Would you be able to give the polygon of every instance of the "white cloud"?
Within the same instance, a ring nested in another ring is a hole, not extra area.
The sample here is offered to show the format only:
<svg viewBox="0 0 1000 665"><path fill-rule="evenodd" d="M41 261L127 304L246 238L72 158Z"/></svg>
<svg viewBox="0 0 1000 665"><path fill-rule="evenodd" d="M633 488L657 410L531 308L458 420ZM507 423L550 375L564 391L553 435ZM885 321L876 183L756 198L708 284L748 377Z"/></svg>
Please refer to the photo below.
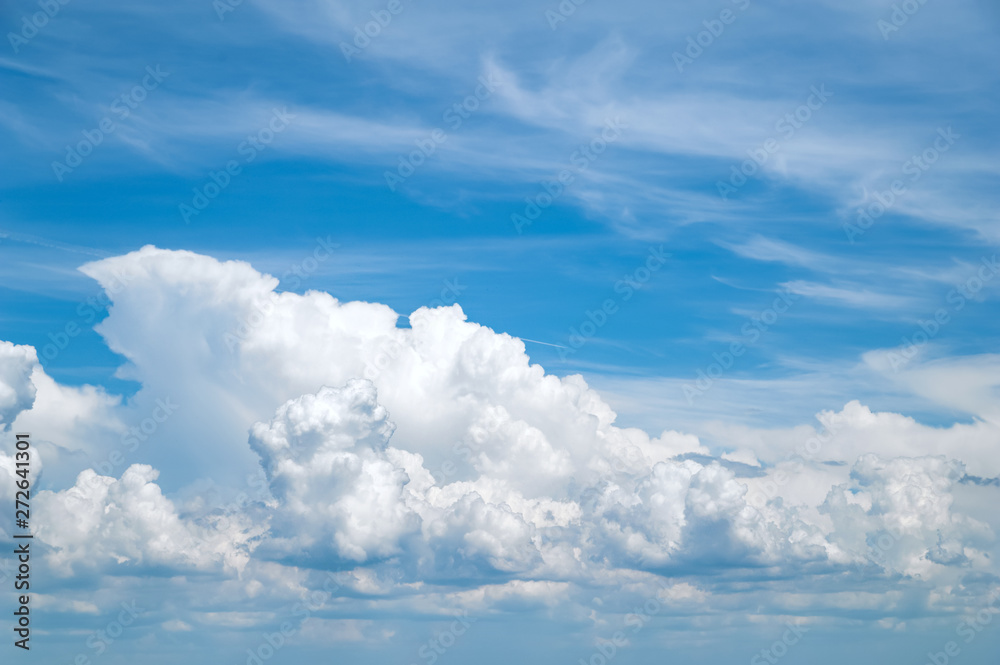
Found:
<svg viewBox="0 0 1000 665"><path fill-rule="evenodd" d="M182 620L168 620L162 624L163 629L170 632L189 632L193 630L192 626Z"/></svg>
<svg viewBox="0 0 1000 665"><path fill-rule="evenodd" d="M0 422L8 430L20 412L31 408L36 396L36 389L31 380L31 373L37 365L37 357L34 347L17 345L5 341L0 343Z"/></svg>
<svg viewBox="0 0 1000 665"><path fill-rule="evenodd" d="M796 280L781 284L782 287L793 293L803 296L840 302L848 306L867 308L900 308L912 305L913 301L908 298L891 294L878 293L853 285L848 288L839 287L800 280Z"/></svg>
<svg viewBox="0 0 1000 665"><path fill-rule="evenodd" d="M996 476L995 427L985 422L934 429L897 414L873 412L858 402L819 415L821 427L801 426L787 430L717 427L726 444L715 450L691 434L668 430L657 436L615 425L617 414L580 376L556 377L531 364L521 341L468 321L459 307L421 308L409 316L412 328L396 328L397 314L382 304L340 301L322 292L273 294L277 281L241 263L148 247L83 268L103 284L119 273L130 275L99 331L130 363L124 372L143 386L128 404L100 392L60 387L38 370L39 400L25 420L67 398L78 412L58 429L45 462L64 471L81 461L65 451L107 452L130 414L143 413L161 395L174 395L181 404L157 440L137 449L122 470L106 475L83 469L71 488L37 494L38 538L48 548L46 560L61 575L84 570L121 577L152 568L207 576L220 594L247 604L294 601L319 589L314 569L349 569L344 586L380 608L432 614L472 604L541 603L547 593L565 594L571 607L595 607L584 591L590 585L622 584L636 574L709 570L754 578L762 568L842 570L862 577L900 572L936 584L959 584L959 573L995 574L992 522L970 491L991 492L993 487L967 485L964 473ZM706 578L678 587L662 597L693 612L704 605L748 603ZM207 476L221 498L175 503L169 495L205 486ZM885 533L898 533L898 546L874 563L865 553ZM366 639L375 634L362 624L343 624L343 639ZM68 423L93 423L103 413L109 424L74 437ZM247 492L253 485L258 462L264 469L269 491ZM240 612L240 625L258 625L273 614ZM213 612L219 621L232 621L233 612ZM867 604L860 595L835 602ZM10 458L1 458L5 488Z"/></svg>
<svg viewBox="0 0 1000 665"><path fill-rule="evenodd" d="M373 384L364 380L354 380L341 390L324 388L316 395L305 395L282 405L270 424L259 423L252 428L250 445L260 455L274 495L281 504L274 534L281 538L289 530L287 546L292 553L307 550L317 543L334 549L342 557L359 561L400 553L399 539L419 527L418 517L404 503L403 486L410 481L404 470L393 463L386 451L386 444L394 428L385 409L377 404Z"/></svg>
<svg viewBox="0 0 1000 665"><path fill-rule="evenodd" d="M46 556L54 568L65 575L77 568L102 568L112 562L129 570L141 569L145 566L167 566L182 570L211 568L217 564L236 570L242 569L248 560L253 536L263 530L248 524L230 524L226 529L202 528L179 518L172 502L164 496L155 481L158 472L146 465L132 465L117 479L101 476L89 469L81 472L74 487L61 492L41 491L35 498L35 535L52 549Z"/></svg>
<svg viewBox="0 0 1000 665"><path fill-rule="evenodd" d="M964 474L963 464L943 457L897 458L888 461L871 453L861 457L852 469L851 482L832 488L821 509L833 519L834 531L830 537L851 559L916 577L928 578L940 571L940 566L976 567L989 560L995 537L989 525L953 511L953 489Z"/></svg>
<svg viewBox="0 0 1000 665"><path fill-rule="evenodd" d="M927 359L929 352L938 351L934 346L916 335L921 329L915 327L914 334L907 336L911 343L893 349L871 351L864 355L865 363L897 385L904 385L913 392L933 402L963 412L973 414L995 425L1000 427L1000 390L1000 354L982 354L974 356ZM932 331L938 330L923 322Z"/></svg>

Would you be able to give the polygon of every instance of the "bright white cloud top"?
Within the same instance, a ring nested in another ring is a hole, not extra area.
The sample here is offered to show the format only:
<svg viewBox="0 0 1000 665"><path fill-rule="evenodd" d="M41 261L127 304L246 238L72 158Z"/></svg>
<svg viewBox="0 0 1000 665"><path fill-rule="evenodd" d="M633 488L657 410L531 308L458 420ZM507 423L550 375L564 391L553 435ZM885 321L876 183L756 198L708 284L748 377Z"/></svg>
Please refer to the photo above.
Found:
<svg viewBox="0 0 1000 665"><path fill-rule="evenodd" d="M401 328L398 314L380 303L341 302L326 292L276 293L277 281L247 264L147 246L136 252L88 264L81 269L108 289L114 305L97 330L127 362L120 373L142 385L127 401L98 389L61 386L44 374L31 347L0 345L0 416L6 426L34 432L48 487L36 499L37 536L59 597L79 601L70 614L116 605L120 596L168 584L166 606L149 608L151 644L196 625L255 635L291 619L275 608L317 600L294 619L291 643L391 641L391 625L402 617L501 616L515 608L571 623L590 640L606 637L648 600L693 631L775 623L827 626L860 615L887 628L954 623L969 607L986 607L999 589L996 543L1000 424L986 413L972 423L934 429L893 413L874 413L856 401L819 415L818 423L786 430L740 431L729 448L711 449L690 434L619 427L612 407L578 375L558 378L530 361L522 341L468 321L459 306L418 309ZM13 496L13 459L0 454L0 483L5 501ZM69 582L82 576L104 580L96 597ZM6 511L0 519L5 538L13 526ZM335 593L326 574L339 572Z"/></svg>

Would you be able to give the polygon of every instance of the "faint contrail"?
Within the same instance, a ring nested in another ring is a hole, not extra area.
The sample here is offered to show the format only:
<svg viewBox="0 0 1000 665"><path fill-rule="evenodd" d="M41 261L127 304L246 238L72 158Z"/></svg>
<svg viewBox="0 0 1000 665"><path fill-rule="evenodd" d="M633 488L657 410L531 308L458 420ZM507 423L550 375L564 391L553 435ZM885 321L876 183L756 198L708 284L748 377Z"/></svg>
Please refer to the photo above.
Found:
<svg viewBox="0 0 1000 665"><path fill-rule="evenodd" d="M568 348L568 347L560 345L548 343L521 337L520 339L523 341L536 343L559 348Z"/></svg>
<svg viewBox="0 0 1000 665"><path fill-rule="evenodd" d="M32 235L15 232L11 232L0 229L0 239L8 239L19 242L57 249L65 251L106 258L111 255L109 252L83 246L74 245L63 243Z"/></svg>

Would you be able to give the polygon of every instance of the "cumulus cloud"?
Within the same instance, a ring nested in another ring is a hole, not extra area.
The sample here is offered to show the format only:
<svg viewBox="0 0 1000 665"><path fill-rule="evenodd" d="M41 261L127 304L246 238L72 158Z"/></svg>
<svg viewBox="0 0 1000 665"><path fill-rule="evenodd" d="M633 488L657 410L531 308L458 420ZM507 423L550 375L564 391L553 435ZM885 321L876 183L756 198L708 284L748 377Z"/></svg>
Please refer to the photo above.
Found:
<svg viewBox="0 0 1000 665"><path fill-rule="evenodd" d="M108 453L131 415L149 413L167 395L179 405L159 432L110 473L77 468L76 482L38 494L39 538L53 567L64 574L88 568L115 576L151 568L212 574L220 588L244 600L306 597L317 589L316 571L351 571L343 589L411 611L437 613L445 607L534 601L535 595L564 594L582 607L596 605L584 589L618 584L624 593L662 575L683 576L706 570L769 584L775 570L838 571L856 582L898 574L940 584L959 584L965 575L993 575L996 551L986 497L992 485L969 483L967 471L987 477L997 468L988 451L997 431L987 422L932 429L899 414L875 413L857 402L819 415L820 426L768 431L730 429L726 447L714 450L690 434L668 430L657 435L616 425L616 413L581 376L556 377L531 362L520 340L468 321L460 307L420 308L409 316L411 328L397 328L398 314L381 303L341 302L329 294L276 292L278 281L242 263L149 247L88 265L82 269L110 289L114 304L98 332L129 362L122 374L142 383L128 403L98 391L66 393L80 408L76 423L94 422L104 413L108 424L77 437L60 431L45 463L68 470L79 463L72 449ZM711 582L688 582L656 597L692 612L706 604L747 602ZM370 633L362 624L332 622L351 640ZM217 494L181 503L170 498L206 487ZM37 373L53 402L67 389ZM14 365L30 370L35 356L26 348ZM9 465L0 457L0 479L10 475ZM262 467L266 483L251 492Z"/></svg>
<svg viewBox="0 0 1000 665"><path fill-rule="evenodd" d="M2 340L0 344L0 422L8 431L17 415L23 411L30 409L34 402L37 390L31 380L32 371L38 364L36 351L33 347L13 344Z"/></svg>
<svg viewBox="0 0 1000 665"><path fill-rule="evenodd" d="M367 380L353 380L342 389L323 388L317 395L304 395L281 406L270 423L257 423L251 431L250 445L260 455L273 494L280 503L280 518L275 532L280 538L288 529L287 546L296 551L307 550L315 544L326 545L342 557L359 561L398 553L400 537L419 528L419 521L403 500L403 486L410 481L404 470L395 464L385 448L394 428L385 409L377 403L374 388Z"/></svg>
<svg viewBox="0 0 1000 665"><path fill-rule="evenodd" d="M964 475L964 466L958 461L937 457L883 459L871 453L860 457L851 472L851 482L832 488L821 510L831 516L835 525L830 538L855 560L883 567L888 570L918 577L932 576L936 566L953 566L979 568L989 567L989 552L996 536L988 524L953 510L954 499L953 490Z"/></svg>
<svg viewBox="0 0 1000 665"><path fill-rule="evenodd" d="M230 524L224 529L197 526L180 518L172 502L164 496L156 483L157 471L146 465L133 465L124 471L120 479L100 476L90 469L81 472L74 487L61 492L41 491L36 498L36 536L50 547L47 558L56 570L69 574L76 568L103 567L110 562L118 563L126 572L162 566L179 569L206 569L218 564L237 570L245 566L253 545L253 536L261 530L250 524Z"/></svg>
<svg viewBox="0 0 1000 665"><path fill-rule="evenodd" d="M288 553L326 551L346 559L363 562L408 552L425 553L449 574L525 573L574 576L613 552L628 565L662 564L683 546L696 547L697 530L688 526L711 522L727 525L747 507L742 499L747 488L735 481L732 473L715 464L706 467L692 461L659 463L619 475L618 482L599 480L600 485L558 486L548 474L534 484L535 473L515 479L484 452L506 450L506 460L536 459L529 454L537 450L540 467L548 460L561 460L561 473L550 474L557 480L588 469L571 467L569 451L553 449L525 424L511 428L505 411L494 408L471 426L474 440L483 442L473 463L480 475L474 480L438 484L423 464L422 455L388 446L394 429L371 381L354 379L341 389L326 388L283 404L269 423L257 423L251 430L250 445L260 455L274 496L279 501L274 533ZM422 579L445 571L431 568L418 570ZM596 492L600 497L583 508L582 497ZM526 433L535 447L525 451L523 444ZM491 436L498 436L503 445L490 445ZM748 547L760 545L732 536Z"/></svg>

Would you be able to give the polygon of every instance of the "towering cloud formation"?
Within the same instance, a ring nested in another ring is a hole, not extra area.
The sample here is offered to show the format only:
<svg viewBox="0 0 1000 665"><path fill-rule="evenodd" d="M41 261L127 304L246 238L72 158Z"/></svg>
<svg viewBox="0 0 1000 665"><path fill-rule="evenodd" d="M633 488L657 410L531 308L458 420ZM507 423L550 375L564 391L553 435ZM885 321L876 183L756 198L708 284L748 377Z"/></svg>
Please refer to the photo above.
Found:
<svg viewBox="0 0 1000 665"><path fill-rule="evenodd" d="M73 487L56 486L38 496L39 532L50 564L63 573L87 569L115 576L152 568L204 574L221 586L240 578L240 594L291 598L316 584L309 570L350 570L352 594L411 598L413 612L470 602L470 596L449 596L443 589L477 590L479 604L537 597L542 587L588 607L587 587L620 584L622 592L654 574L680 577L713 571L661 596L680 607L751 603L725 581L754 579L765 590L781 575L840 575L847 585L899 575L921 580L912 590L932 606L936 587L993 579L996 553L987 499L997 490L985 479L965 475L968 461L982 477L998 471L986 452L998 429L985 421L936 431L894 414L873 414L857 402L822 416L824 428L760 433L758 455L706 448L693 436L667 430L658 436L615 425L615 412L580 376L556 377L531 363L520 340L467 321L460 307L422 308L410 315L411 328L396 327L397 314L382 304L339 301L327 293L277 293L277 281L242 263L147 247L139 251L87 265L82 270L106 286L119 283L110 314L98 330L129 363L123 372L143 386L129 402L50 390L34 409L51 409L53 400L77 399L81 422L97 411L110 413L105 429L90 429L81 440L52 441L44 463L79 475ZM6 344L0 348L0 413L9 419L31 406L33 350ZM153 423L117 458L135 422ZM9 487L10 459L0 457L0 476ZM164 398L178 407L161 419ZM51 381L36 369L36 381Z"/></svg>

